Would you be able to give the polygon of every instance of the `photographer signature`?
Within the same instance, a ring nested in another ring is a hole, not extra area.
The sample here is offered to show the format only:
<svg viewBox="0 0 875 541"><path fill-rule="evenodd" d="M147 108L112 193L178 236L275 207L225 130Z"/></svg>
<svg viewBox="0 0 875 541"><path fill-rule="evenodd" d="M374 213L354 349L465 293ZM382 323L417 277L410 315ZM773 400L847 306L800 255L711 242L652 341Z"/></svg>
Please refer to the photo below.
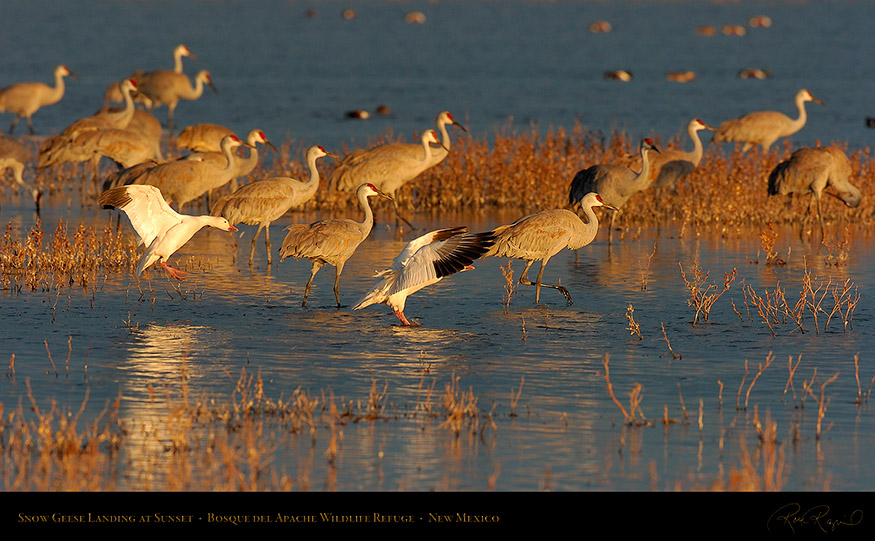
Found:
<svg viewBox="0 0 875 541"><path fill-rule="evenodd" d="M855 509L847 516L840 518L834 518L830 517L831 508L827 505L815 505L804 510L799 503L790 503L781 507L771 514L767 523L767 529L786 527L790 529L792 533L796 533L796 527L814 527L825 533L835 532L839 528L845 526L858 526L862 524L863 514L862 509Z"/></svg>

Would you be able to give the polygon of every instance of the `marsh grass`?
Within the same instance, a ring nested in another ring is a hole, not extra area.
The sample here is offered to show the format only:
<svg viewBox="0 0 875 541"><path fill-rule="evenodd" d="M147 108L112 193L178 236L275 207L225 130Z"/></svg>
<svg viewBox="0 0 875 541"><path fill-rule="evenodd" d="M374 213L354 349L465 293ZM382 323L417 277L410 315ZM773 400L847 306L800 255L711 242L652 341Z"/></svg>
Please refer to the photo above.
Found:
<svg viewBox="0 0 875 541"><path fill-rule="evenodd" d="M640 325L635 321L634 316L634 306L630 303L626 310L626 316L630 325L627 328L632 336L637 336L639 341L644 339L643 338L640 331ZM666 342L668 341L666 337Z"/></svg>
<svg viewBox="0 0 875 541"><path fill-rule="evenodd" d="M226 491L308 490L317 465L305 455L295 477L278 464L289 451L289 438L303 438L304 447L321 452L329 490L336 477L336 463L343 453L344 427L350 423L383 422L400 418L392 412L399 406L388 403L388 383L381 385L374 379L365 400L343 400L327 389L318 397L300 388L274 399L266 394L261 374L242 369L231 394L225 398L193 393L189 385L190 374L184 356L175 378L162 389L149 386L145 409L139 412L142 421L124 417L120 412L122 396L107 404L88 427L82 424L89 398L87 388L79 411L64 411L52 400L46 408L36 401L26 381L30 408L19 405L15 411L5 411L0 403L0 481L5 491L111 491L136 478L141 488L190 491L195 490ZM420 417L425 424L436 418L457 443L464 433L482 439L486 430L497 430L495 407L483 412L472 389L463 390L459 376L453 376L441 398L433 395L434 381L424 397L419 397L412 417ZM511 417L519 404L525 379L511 395ZM12 358L7 376L14 374Z"/></svg>
<svg viewBox="0 0 875 541"><path fill-rule="evenodd" d="M120 414L123 396L108 402L92 421L84 421L89 398L87 388L78 411L64 411L53 400L46 406L37 402L26 381L29 406L6 412L0 403L0 482L7 491L109 491L126 488L134 478L141 488L183 491L268 491L311 490L316 476L323 476L323 489L334 490L342 471L338 467L344 452L344 428L352 423L384 423L409 418L427 427L435 419L454 444L464 441L483 441L487 433L498 435L496 404L484 411L473 389L462 387L461 378L453 373L442 394L435 393L435 377L428 386L423 372L416 402L409 415L397 414L404 409L388 401L389 385L372 378L368 396L361 400L347 400L327 390L316 395L299 388L275 398L267 395L261 373L242 368L229 397L210 397L189 388L190 372L184 354L177 373L162 390L150 386L146 408L140 412L144 422ZM791 476L777 426L768 413L762 418L759 404L751 403L752 389L774 360L771 352L750 379L746 360L738 397L744 394L743 409L752 408L752 416L738 414L724 434L737 433L737 462L708 485L707 490L781 491ZM688 410L680 382L675 382L681 417L673 417L670 404L665 404L660 418L648 420L643 411L643 386L633 383L625 406L615 397L609 369L610 356L604 355L603 366L608 395L623 414L622 436L640 446L640 431L661 424L670 438L672 425L696 423L701 434L705 427L705 401L699 397L696 421ZM803 381L803 393L817 402L814 438L819 442L832 424L827 422L829 386L840 378L840 370L824 381L818 378L816 366L808 380ZM522 377L518 388L510 390L508 418L516 418L525 383ZM789 357L790 374L783 395L793 389L795 410L805 406L797 402L793 379L803 359ZM294 472L285 471L291 442L299 440L298 463ZM489 490L500 489L498 465L485 482ZM862 395L858 355L854 362L858 398ZM801 430L798 419L791 429L792 441L799 445ZM759 440L752 449L745 441L748 430ZM560 419L561 430L569 430L567 415ZM682 481L675 481L675 489L683 488Z"/></svg>
<svg viewBox="0 0 875 541"><path fill-rule="evenodd" d="M806 321L810 321L816 334L825 333L833 320L840 320L843 332L847 332L852 326L853 316L861 297L857 286L847 279L839 283L834 283L832 278L822 279L812 277L811 270L805 266L798 297L795 301L787 301L787 289L776 283L774 289L764 288L761 295L755 288L747 284L742 287L746 306L752 306L756 313L769 329L773 337L777 336L776 327L790 323L792 327L789 332L805 333Z"/></svg>
<svg viewBox="0 0 875 541"><path fill-rule="evenodd" d="M544 129L536 125L518 127L509 122L490 135L457 137L448 158L399 190L398 202L402 209L429 212L477 210L493 208L514 209L519 216L544 209L566 207L570 182L576 172L594 164L612 162L636 149L638 142L622 131L607 133L592 130L576 122L570 129L559 127ZM616 221L621 230L674 225L682 236L709 230L723 234L752 227L765 228L795 223L808 236L812 233L803 223L811 214L808 195L767 197L767 177L772 168L792 153L790 139L764 153L758 150L742 154L739 146L729 150L717 145L708 146L698 169L671 188L656 191L651 189L635 194L624 206ZM262 160L243 183L273 176L306 177L305 142L293 139L282 142L279 158ZM92 206L98 189L78 168L62 167L42 172L35 181L51 197L70 190L82 193L82 207ZM292 212L317 210L355 212L357 205L353 194L337 191L326 184L338 160L327 160L319 165L324 183L314 199ZM871 225L875 214L874 198L864 197L860 206L851 210L834 198L825 197L822 211L830 231L854 223ZM847 152L855 173L853 181L865 193L871 193L875 179L875 169L871 165L871 148ZM370 138L367 147L391 141L412 142L390 131ZM670 138L667 147L684 147L685 135ZM231 191L228 185L214 191L214 198ZM342 156L356 149L344 146L337 152ZM101 179L111 171L105 164ZM168 158L174 157L175 149L169 149Z"/></svg>
<svg viewBox="0 0 875 541"><path fill-rule="evenodd" d="M716 284L708 283L710 272L702 270L699 265L698 256L693 261L692 278L688 279L682 263L678 262L682 279L690 294L687 304L694 308L693 327L701 318L704 322L708 321L712 307L723 294L730 289L731 284L737 276L737 268L729 273L724 273L724 280L722 289Z"/></svg>
<svg viewBox="0 0 875 541"><path fill-rule="evenodd" d="M119 233L108 226L100 230L81 224L71 234L69 226L61 219L50 238L46 238L39 220L29 230L25 237L9 222L0 243L0 286L4 290L19 293L24 290L37 291L57 291L59 295L61 289L76 287L92 292L104 273L130 271L134 269L139 258L133 238Z"/></svg>

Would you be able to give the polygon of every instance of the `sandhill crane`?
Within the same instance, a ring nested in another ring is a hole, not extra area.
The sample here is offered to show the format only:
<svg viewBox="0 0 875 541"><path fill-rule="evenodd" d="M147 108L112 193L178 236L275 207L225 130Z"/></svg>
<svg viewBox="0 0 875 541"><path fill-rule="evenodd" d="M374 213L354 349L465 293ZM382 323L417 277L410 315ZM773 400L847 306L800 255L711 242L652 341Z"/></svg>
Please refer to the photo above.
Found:
<svg viewBox="0 0 875 541"><path fill-rule="evenodd" d="M104 208L117 208L126 214L137 237L138 245L143 244L146 249L136 268L136 275L140 276L144 270L156 262L177 280L185 280L184 276L186 272L170 267L167 262L170 256L192 238L202 227L209 226L225 231L238 231L226 218L210 216L194 216L178 214L169 207L159 189L152 186L123 186L104 191L98 198L98 203Z"/></svg>
<svg viewBox="0 0 875 541"><path fill-rule="evenodd" d="M31 134L35 133L32 122L32 115L40 108L54 104L61 100L65 92L64 77L79 78L64 65L58 65L54 71L54 87L38 82L23 82L15 84L0 90L0 112L10 112L16 115L9 129L10 136L21 118L25 118L27 126Z"/></svg>
<svg viewBox="0 0 875 541"><path fill-rule="evenodd" d="M556 289L562 293L569 305L574 301L566 288L560 285L542 284L544 269L550 258L564 249L576 250L591 243L595 239L598 229L598 220L593 210L594 206L603 206L616 212L617 208L603 200L597 193L589 192L579 201L587 219L586 224L575 213L565 209L547 210L521 218L512 224L495 228L496 240L485 256L514 258L525 260L526 264L519 281L522 285L536 285L536 304L539 303L540 287L547 287ZM526 278L533 261L541 261L541 268L534 284Z"/></svg>
<svg viewBox="0 0 875 541"><path fill-rule="evenodd" d="M768 195L785 195L795 193L811 193L812 202L816 202L818 218L820 222L821 236L824 232L824 223L821 211L821 199L826 187L831 187L837 191L838 195L827 193L841 199L848 207L855 208L862 202L862 192L850 182L852 171L851 164L844 152L839 147L802 148L795 151L788 160L777 165L770 174L768 185ZM809 211L805 220L809 219L811 203L809 203Z"/></svg>
<svg viewBox="0 0 875 541"><path fill-rule="evenodd" d="M799 116L794 120L782 113L775 111L762 111L750 113L736 119L727 120L718 126L712 139L715 142L743 142L742 152L746 152L755 145L761 145L763 153L769 150L770 145L780 138L792 135L802 129L807 120L805 102L811 101L824 106L822 101L816 98L807 89L802 89L795 95L795 102Z"/></svg>
<svg viewBox="0 0 875 541"><path fill-rule="evenodd" d="M91 132L107 129L125 129L133 117L135 110L131 95L137 91L136 83L132 80L125 80L120 85L126 96L126 104L124 109L120 111L100 111L94 115L76 121L67 127L60 133L45 140L40 146L37 169L43 169L50 166L68 162L77 163L91 160L95 177L100 156L95 154L92 149L86 149L79 143Z"/></svg>
<svg viewBox="0 0 875 541"><path fill-rule="evenodd" d="M74 141L78 153L82 154L83 160L104 157L112 160L122 168L126 168L150 160L161 160L160 148L156 145L154 141L137 132L125 129L107 128L84 133L78 137Z"/></svg>
<svg viewBox="0 0 875 541"><path fill-rule="evenodd" d="M333 171L331 184L340 190L350 191L356 188L355 179L347 174L347 170L359 163L379 155L393 156L406 155L408 160L416 160L422 158L421 144L395 143L387 143L368 149L359 149L345 156L343 162ZM451 147L451 139L447 129L448 125L455 126L467 133L467 129L455 120L450 111L441 111L436 118L437 131L441 137L441 147L432 148L431 159L426 168L432 167L439 164L446 158Z"/></svg>
<svg viewBox="0 0 875 541"><path fill-rule="evenodd" d="M151 113L147 111L139 109L135 109L132 117L125 129L139 133L151 141L156 145L157 154L161 156L161 152L160 147L163 129L159 120ZM99 114L106 113L120 112L122 108L111 106L105 106L98 111Z"/></svg>
<svg viewBox="0 0 875 541"><path fill-rule="evenodd" d="M715 130L698 119L692 119L687 126L687 132L694 145L693 150L689 152L673 149L664 149L650 158L650 182L649 187L656 188L663 188L672 186L677 181L692 173L702 160L704 150L702 142L698 134L699 130ZM641 157L638 153L626 156L615 163L625 165L634 170L641 170Z"/></svg>
<svg viewBox="0 0 875 541"><path fill-rule="evenodd" d="M437 283L445 277L458 272L473 270L472 263L488 251L495 241L495 232L468 234L467 227L455 227L429 232L408 243L389 268L376 273L377 280L372 289L354 307L355 311L374 304L385 304L390 307L404 326L419 326L418 322L410 322L403 313L407 297L427 286Z"/></svg>
<svg viewBox="0 0 875 541"><path fill-rule="evenodd" d="M183 65L182 61L183 57L188 57L194 60L198 59L189 49L186 45L180 44L173 50L174 64L173 73L183 74ZM105 104L123 101L124 97L118 90L117 82L109 85L104 95L104 100ZM132 74L127 78L132 78L139 82L153 76L162 76L157 74L167 70L158 70L147 72L142 70L138 70ZM151 100L144 95L141 94L136 97L136 101L142 102L149 109L153 108Z"/></svg>
<svg viewBox="0 0 875 541"><path fill-rule="evenodd" d="M290 256L308 259L313 263L310 276L305 289L302 306L305 306L316 274L326 263L336 267L334 290L338 308L341 306L339 292L339 281L345 263L369 234L373 226L373 213L368 200L372 195L392 200L391 197L372 184L363 184L357 190L356 197L364 213L364 220L360 223L350 219L327 219L308 224L294 224L289 227L280 249L281 261Z"/></svg>
<svg viewBox="0 0 875 541"><path fill-rule="evenodd" d="M167 199L168 203L173 202L181 212L183 205L202 196L209 191L225 185L235 175L238 159L234 150L239 146L250 146L233 135L223 138L222 147L225 158L224 166L218 166L209 161L182 159L157 164L152 167L144 166L137 168L139 174L134 176L127 172L121 174L130 184L146 184L158 187Z"/></svg>
<svg viewBox="0 0 875 541"><path fill-rule="evenodd" d="M271 245L269 235L270 224L281 217L291 208L300 206L313 198L319 186L319 173L316 161L322 157L331 157L337 159L336 155L328 152L320 146L311 146L307 154L307 162L309 169L309 178L306 183L289 177L276 177L260 180L244 186L229 195L220 198L210 213L215 216L223 216L235 224L259 225L252 240L248 265L252 266L258 236L263 228L265 232L265 240L268 267L272 262Z"/></svg>
<svg viewBox="0 0 875 541"><path fill-rule="evenodd" d="M233 193L237 188L236 178L246 176L254 170L258 163L258 157L257 144L264 144L277 153L280 151L269 141L263 131L258 129L254 129L249 132L246 140L250 149L248 157L244 158L237 157L235 164L236 169L231 181L231 189ZM213 164L218 167L223 166L226 160L224 154L220 151L201 151L194 152L184 157L184 159L202 160Z"/></svg>
<svg viewBox="0 0 875 541"><path fill-rule="evenodd" d="M168 108L167 126L169 133L173 134L173 115L180 99L189 100L197 100L202 96L204 84L208 85L214 92L218 92L212 81L210 73L204 69L196 73L194 87L186 74L167 71L157 72L152 76L145 78L139 86L139 91L151 100L153 108L165 104Z"/></svg>
<svg viewBox="0 0 875 541"><path fill-rule="evenodd" d="M30 152L22 143L10 137L0 135L0 172L7 168L12 169L14 181L22 188L28 191L33 198L38 213L40 206L41 193L32 183L28 182L23 179L23 172L26 165L30 160Z"/></svg>
<svg viewBox="0 0 875 541"><path fill-rule="evenodd" d="M413 230L412 224L400 214L394 194L401 186L417 177L433 163L433 151L430 144L434 143L443 146L438 140L434 130L426 130L421 137L421 145L411 145L417 148L417 152L411 153L404 147L395 146L391 149L378 151L359 156L354 163L346 165L342 162L332 176L330 184L341 190L348 190L353 183L369 183L375 185L392 197L397 223L398 219L402 220ZM406 149L398 151L399 147Z"/></svg>
<svg viewBox="0 0 875 541"><path fill-rule="evenodd" d="M200 123L185 127L177 136L174 143L177 148L197 152L201 152L220 151L221 138L234 133L231 129L217 124L205 123Z"/></svg>
<svg viewBox="0 0 875 541"><path fill-rule="evenodd" d="M660 152L650 138L645 138L640 141L639 150L642 165L640 172L636 172L628 167L616 164L597 164L580 171L576 174L571 183L569 193L569 204L573 205L592 192L598 193L604 202L619 210L632 195L647 188L650 183L651 160L649 151ZM609 232L609 244L612 240L612 235L617 212L613 212Z"/></svg>

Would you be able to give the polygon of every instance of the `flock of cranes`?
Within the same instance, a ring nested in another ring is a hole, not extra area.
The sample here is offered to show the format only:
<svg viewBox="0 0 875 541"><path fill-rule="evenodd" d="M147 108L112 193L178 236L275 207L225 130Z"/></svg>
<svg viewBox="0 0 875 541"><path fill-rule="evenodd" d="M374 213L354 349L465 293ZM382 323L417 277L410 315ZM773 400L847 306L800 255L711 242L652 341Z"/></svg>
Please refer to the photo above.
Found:
<svg viewBox="0 0 875 541"><path fill-rule="evenodd" d="M397 203L398 189L447 158L452 147L448 125L467 131L447 110L437 114L436 129L423 130L419 144L389 143L355 151L341 158L316 145L307 150L308 181L284 177L267 178L237 187L237 179L251 173L258 162L258 144L279 152L262 131L254 128L245 141L223 126L202 123L184 128L174 142L189 154L167 161L161 156L161 123L150 114L155 107L167 106L167 130L173 135L173 114L180 100L199 99L206 85L215 90L209 72L202 70L192 80L183 72L183 57L197 59L184 44L174 50L174 70L137 71L109 86L104 96L106 106L91 116L79 120L42 142L36 166L40 170L64 163L90 163L95 172L102 157L118 163L120 169L105 179L98 204L125 212L144 251L136 275L157 262L173 279L184 280L185 273L170 266L167 260L204 226L236 232L235 224L258 226L250 246L249 263L253 263L258 237L264 229L268 265L273 264L269 227L291 209L299 207L315 197L321 181L316 161L326 156L339 161L328 181L328 190L354 193L364 216L362 220L334 218L289 226L279 251L280 261L292 257L313 263L302 301L305 306L318 271L327 264L335 267L334 295L341 308L340 279L345 264L370 234L374 224L371 197L390 200L397 220L415 229L401 214ZM686 126L693 150L658 149L650 138L641 139L638 153L582 169L572 178L568 193L569 207L578 206L584 218L569 209L546 209L490 231L471 234L465 226L431 231L409 242L388 269L377 273L374 287L353 308L359 309L375 304L388 304L403 325L417 325L403 314L407 296L450 275L472 269L473 262L482 257L514 258L526 261L519 283L535 286L535 304L540 303L541 287L557 289L571 305L573 297L565 286L542 281L547 261L564 249L576 250L594 241L599 225L594 207L612 209L608 238L611 244L615 218L627 201L642 190L668 188L698 168L704 153L699 130L714 131L712 141L741 143L743 153L757 145L765 151L776 141L799 131L807 121L805 102L824 103L803 88L794 98L799 115L794 119L775 111L754 112L712 127L695 118ZM823 232L821 197L829 186L848 207L859 206L862 192L851 183L852 167L841 148L802 148L770 172L767 195L810 193ZM32 114L63 99L65 77L76 77L66 66L55 68L55 87L40 83L20 83L0 90L0 111L14 114L10 136L22 117L33 134ZM16 184L31 192L38 209L41 193L22 176L30 155L14 137L0 137L0 169L11 168ZM184 206L230 184L232 192L211 204L209 215L193 216L180 213ZM527 278L531 266L537 260L541 266L534 283ZM248 157L241 157L236 149L248 148ZM121 109L108 104L123 101ZM147 111L135 108L141 102Z"/></svg>

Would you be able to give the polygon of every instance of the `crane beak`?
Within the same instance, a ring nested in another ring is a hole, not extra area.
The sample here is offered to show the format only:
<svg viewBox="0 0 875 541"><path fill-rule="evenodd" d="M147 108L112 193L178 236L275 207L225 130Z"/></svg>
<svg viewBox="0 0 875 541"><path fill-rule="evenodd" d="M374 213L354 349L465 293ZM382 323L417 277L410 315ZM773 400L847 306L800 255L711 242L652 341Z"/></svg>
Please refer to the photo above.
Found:
<svg viewBox="0 0 875 541"><path fill-rule="evenodd" d="M823 106L825 105L823 101L817 98L814 98L812 95L812 100L813 102Z"/></svg>
<svg viewBox="0 0 875 541"><path fill-rule="evenodd" d="M219 92L218 90L211 80L207 81L207 84L214 93L218 94Z"/></svg>
<svg viewBox="0 0 875 541"><path fill-rule="evenodd" d="M279 153L278 149L269 141L265 141L265 145L272 149L274 152Z"/></svg>
<svg viewBox="0 0 875 541"><path fill-rule="evenodd" d="M228 231L232 232L236 232L239 230L233 225L229 225L229 227Z"/></svg>
<svg viewBox="0 0 875 541"><path fill-rule="evenodd" d="M387 199L391 201L394 201L394 199L390 196L382 191L378 189L377 190L377 195L383 198Z"/></svg>
<svg viewBox="0 0 875 541"><path fill-rule="evenodd" d="M616 207L612 205L604 202L602 206L613 211L618 211L620 210Z"/></svg>
<svg viewBox="0 0 875 541"><path fill-rule="evenodd" d="M330 157L335 159L340 160L339 156L335 154L328 152L326 152L326 157Z"/></svg>
<svg viewBox="0 0 875 541"><path fill-rule="evenodd" d="M468 133L468 131L464 126L459 123L454 121L453 124L455 126L459 128L466 133Z"/></svg>

